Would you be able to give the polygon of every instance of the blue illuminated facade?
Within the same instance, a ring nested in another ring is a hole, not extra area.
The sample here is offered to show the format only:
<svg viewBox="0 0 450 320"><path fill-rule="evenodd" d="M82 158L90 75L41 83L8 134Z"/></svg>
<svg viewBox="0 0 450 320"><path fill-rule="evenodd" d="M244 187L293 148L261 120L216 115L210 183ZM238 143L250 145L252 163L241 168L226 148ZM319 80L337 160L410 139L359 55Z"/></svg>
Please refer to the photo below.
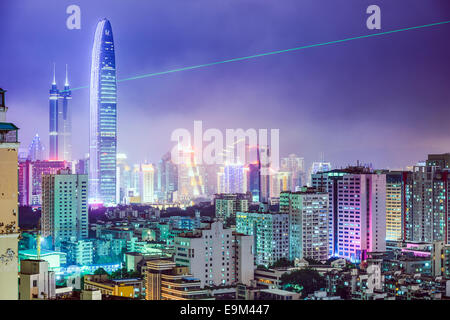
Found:
<svg viewBox="0 0 450 320"><path fill-rule="evenodd" d="M59 91L57 88L55 72L55 68L54 67L53 79L50 91L49 92L50 96L49 97L49 160L58 160L58 105Z"/></svg>
<svg viewBox="0 0 450 320"><path fill-rule="evenodd" d="M49 160L72 161L71 124L71 112L69 102L72 98L68 80L67 65L66 68L66 78L64 86L64 90L60 91L58 90L56 80L55 69L54 67L53 80L49 94Z"/></svg>
<svg viewBox="0 0 450 320"><path fill-rule="evenodd" d="M106 19L102 19L97 26L92 53L90 92L90 146L89 179L90 203L102 203L107 206L116 204L116 165L117 143L117 86L116 75L115 52L112 28L110 22Z"/></svg>

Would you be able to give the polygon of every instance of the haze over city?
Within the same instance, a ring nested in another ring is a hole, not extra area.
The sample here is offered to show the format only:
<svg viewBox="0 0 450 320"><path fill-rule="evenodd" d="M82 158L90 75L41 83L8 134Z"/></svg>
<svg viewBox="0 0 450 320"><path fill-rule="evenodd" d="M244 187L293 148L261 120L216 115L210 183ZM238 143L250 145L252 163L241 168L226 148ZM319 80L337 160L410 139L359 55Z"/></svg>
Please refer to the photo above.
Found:
<svg viewBox="0 0 450 320"><path fill-rule="evenodd" d="M280 156L294 153L305 158L307 164L318 159L321 152L336 167L345 166L359 160L379 168L401 168L426 158L427 153L449 152L446 120L449 116L450 88L448 57L450 53L450 26L444 25L299 51L118 83L118 151L127 154L131 162L156 161L174 145L170 140L170 133L177 128L193 129L193 120L202 120L205 128L256 128L280 128ZM98 21L106 16L112 22L114 30L118 79L305 45L337 40L371 33L365 26L365 9L370 3L366 1L284 1L282 5L275 1L243 1L213 2L159 1L110 1L107 5L90 1L76 1L82 9L82 30L67 30L65 9L72 1L22 1L3 3L0 25L3 43L8 43L8 50L0 51L0 82L7 83L9 116L20 128L21 147L25 149L37 132L48 150L48 92L51 83L53 63L56 63L58 86L63 86L65 64L69 64L69 77L71 89L89 85L90 59L94 31ZM422 1L384 1L383 6L383 31L449 20L449 1L434 1L426 4ZM73 158L81 158L88 152L89 120L89 89L73 90Z"/></svg>

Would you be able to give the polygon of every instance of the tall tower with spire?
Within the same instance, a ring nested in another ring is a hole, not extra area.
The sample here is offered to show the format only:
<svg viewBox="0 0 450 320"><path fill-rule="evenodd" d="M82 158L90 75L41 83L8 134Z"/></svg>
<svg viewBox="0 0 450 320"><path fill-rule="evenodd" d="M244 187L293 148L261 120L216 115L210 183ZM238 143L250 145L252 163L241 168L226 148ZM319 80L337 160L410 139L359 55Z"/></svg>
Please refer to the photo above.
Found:
<svg viewBox="0 0 450 320"><path fill-rule="evenodd" d="M71 118L71 113L69 101L72 99L68 77L68 69L66 64L66 74L64 88L62 91L58 91L56 80L56 68L54 64L53 75L53 82L50 90L49 105L49 160L64 160L70 162L72 157L72 144L71 137L72 133Z"/></svg>
<svg viewBox="0 0 450 320"><path fill-rule="evenodd" d="M98 24L95 34L92 54L90 92L90 131L89 174L89 192L90 203L102 203L106 206L117 204L116 193L117 169L117 88L115 54L115 50L112 27L109 20L103 19Z"/></svg>
<svg viewBox="0 0 450 320"><path fill-rule="evenodd" d="M71 111L70 107L69 102L72 98L69 84L68 75L68 67L66 64L66 74L65 79L64 90L60 92L60 99L58 115L58 160L64 160L70 162L72 161L72 126Z"/></svg>
<svg viewBox="0 0 450 320"><path fill-rule="evenodd" d="M54 63L53 72L53 79L50 91L49 102L49 160L59 160L58 144L59 146L58 139L58 106L59 90L57 89L56 76L56 67Z"/></svg>

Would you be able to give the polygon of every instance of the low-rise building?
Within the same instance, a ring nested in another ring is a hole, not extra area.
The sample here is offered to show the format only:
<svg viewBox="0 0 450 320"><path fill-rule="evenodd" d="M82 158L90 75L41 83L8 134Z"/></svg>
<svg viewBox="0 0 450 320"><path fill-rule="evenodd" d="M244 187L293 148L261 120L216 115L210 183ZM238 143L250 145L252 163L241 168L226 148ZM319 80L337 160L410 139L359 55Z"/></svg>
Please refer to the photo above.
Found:
<svg viewBox="0 0 450 320"><path fill-rule="evenodd" d="M174 262L170 260L165 260L160 259L147 261L146 274L146 300L213 300L208 294L208 290L201 288L201 281L189 274L189 268L176 266Z"/></svg>

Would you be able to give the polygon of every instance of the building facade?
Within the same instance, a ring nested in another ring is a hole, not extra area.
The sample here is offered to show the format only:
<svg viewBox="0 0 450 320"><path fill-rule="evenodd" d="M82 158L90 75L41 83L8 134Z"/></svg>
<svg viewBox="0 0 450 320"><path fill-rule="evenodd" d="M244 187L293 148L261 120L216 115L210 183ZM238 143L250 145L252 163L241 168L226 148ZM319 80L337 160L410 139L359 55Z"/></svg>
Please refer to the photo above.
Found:
<svg viewBox="0 0 450 320"><path fill-rule="evenodd" d="M201 288L201 281L189 274L189 268L177 266L172 260L166 260L156 259L154 260L147 261L146 266L145 278L146 284L146 300L210 300L207 290Z"/></svg>
<svg viewBox="0 0 450 320"><path fill-rule="evenodd" d="M289 259L292 261L296 259L310 258L319 261L325 261L329 258L328 253L328 194L312 188L303 188L303 190L298 192L283 192L280 196L280 212L289 213Z"/></svg>
<svg viewBox="0 0 450 320"><path fill-rule="evenodd" d="M0 300L18 300L18 239L19 235L18 214L18 168L17 170L19 144L18 137L18 128L12 123L6 122L6 113L8 109L5 103L5 91L0 88L0 257L0 282L1 286L0 295Z"/></svg>
<svg viewBox="0 0 450 320"><path fill-rule="evenodd" d="M178 235L174 240L175 250L175 258L174 260L177 265L189 267L190 273L195 277L200 279L202 287L207 286L230 285L238 283L242 283L249 284L253 277L253 237L235 233L230 229L224 229L222 221L215 221L207 227Z"/></svg>
<svg viewBox="0 0 450 320"><path fill-rule="evenodd" d="M262 265L267 267L273 264L280 259L289 259L289 215L285 213L257 212L236 212L236 232L248 235L252 235L254 240L254 251L255 265Z"/></svg>
<svg viewBox="0 0 450 320"><path fill-rule="evenodd" d="M102 203L107 206L116 204L116 189L117 133L117 87L115 53L115 49L112 29L111 24L107 19L103 19L98 24L96 29L92 54L90 93L90 141L89 176L90 202L97 203Z"/></svg>
<svg viewBox="0 0 450 320"><path fill-rule="evenodd" d="M42 233L44 237L51 237L53 246L57 248L62 241L67 241L73 238L79 240L88 238L88 180L87 175L70 174L70 170L61 170L56 174L44 175L42 179L43 181L43 197L41 227Z"/></svg>
<svg viewBox="0 0 450 320"><path fill-rule="evenodd" d="M350 167L345 169L319 173L312 175L312 186L318 189L329 193L329 256L339 257L354 261L361 261L365 259L368 252L386 251L386 174L373 172L371 169L363 167Z"/></svg>

